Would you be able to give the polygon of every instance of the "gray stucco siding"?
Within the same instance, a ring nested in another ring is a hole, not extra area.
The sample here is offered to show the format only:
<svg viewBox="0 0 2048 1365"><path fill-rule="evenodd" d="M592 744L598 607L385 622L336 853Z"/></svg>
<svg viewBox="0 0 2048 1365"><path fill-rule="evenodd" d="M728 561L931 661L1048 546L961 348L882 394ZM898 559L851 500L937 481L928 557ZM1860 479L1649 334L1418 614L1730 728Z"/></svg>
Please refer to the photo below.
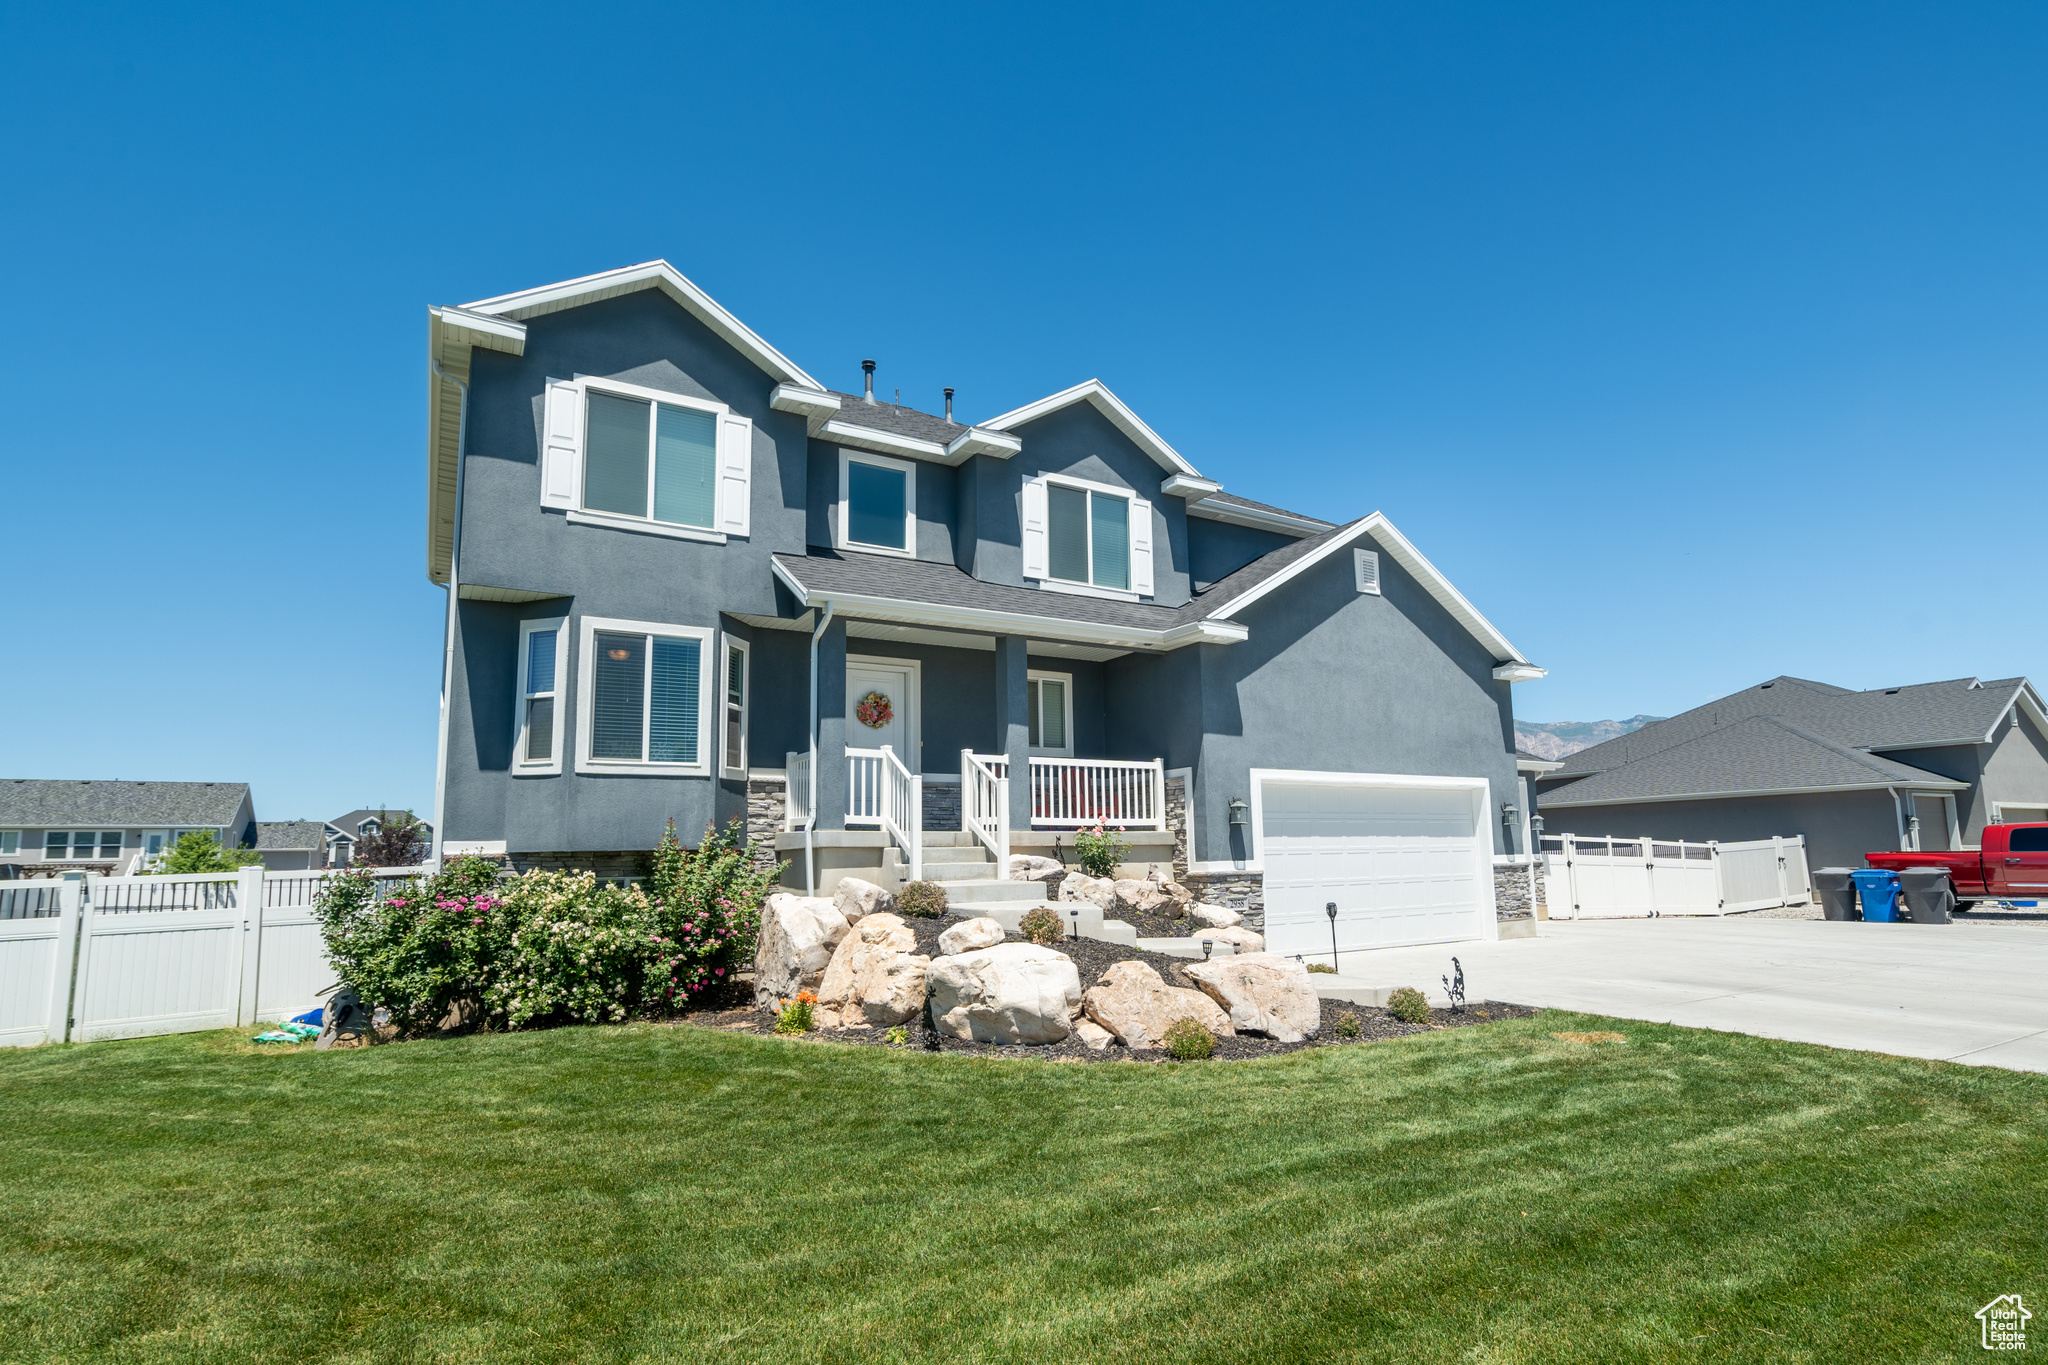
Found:
<svg viewBox="0 0 2048 1365"><path fill-rule="evenodd" d="M1972 809L1978 822L1964 834L1969 842L1978 842L1992 801L2048 804L2048 744L2022 713L2019 726L2002 726L1983 764L1983 783Z"/></svg>
<svg viewBox="0 0 2048 1365"><path fill-rule="evenodd" d="M1195 591L1203 590L1256 559L1295 542L1295 537L1190 516L1186 521L1189 552L1189 572Z"/></svg>
<svg viewBox="0 0 2048 1365"><path fill-rule="evenodd" d="M1670 840L1738 842L1782 836L1804 836L1809 868L1865 866L1865 854L1899 847L1897 816L1892 796L1884 790L1867 790L1565 808L1543 807L1547 834L1642 836Z"/></svg>

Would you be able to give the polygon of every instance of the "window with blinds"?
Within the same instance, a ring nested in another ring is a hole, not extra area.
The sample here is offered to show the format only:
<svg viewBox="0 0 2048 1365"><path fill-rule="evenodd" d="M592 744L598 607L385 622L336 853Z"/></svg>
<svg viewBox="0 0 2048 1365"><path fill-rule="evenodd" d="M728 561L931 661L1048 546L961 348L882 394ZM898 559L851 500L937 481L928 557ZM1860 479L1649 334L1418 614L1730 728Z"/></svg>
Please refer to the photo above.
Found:
<svg viewBox="0 0 2048 1365"><path fill-rule="evenodd" d="M618 628L632 623L586 621L588 682L586 691L588 740L582 752L597 767L629 764L702 769L707 763L702 733L707 696L705 670L711 632L683 627Z"/></svg>
<svg viewBox="0 0 2048 1365"><path fill-rule="evenodd" d="M557 731L560 712L558 681L562 619L522 622L519 691L519 733L516 746L518 768L529 771L559 772Z"/></svg>

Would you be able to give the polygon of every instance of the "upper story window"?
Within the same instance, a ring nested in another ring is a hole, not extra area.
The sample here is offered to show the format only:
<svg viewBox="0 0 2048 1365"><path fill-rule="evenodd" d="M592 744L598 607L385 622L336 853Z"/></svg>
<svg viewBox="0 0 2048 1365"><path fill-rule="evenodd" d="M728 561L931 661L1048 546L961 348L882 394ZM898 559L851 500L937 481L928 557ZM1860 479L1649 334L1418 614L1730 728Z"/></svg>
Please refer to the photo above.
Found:
<svg viewBox="0 0 2048 1365"><path fill-rule="evenodd" d="M1153 594L1151 505L1126 490L1063 476L1043 476L1023 484L1023 573L1057 590L1087 592L1132 600Z"/></svg>
<svg viewBox="0 0 2048 1365"><path fill-rule="evenodd" d="M577 771L586 773L611 772L675 775L709 774L713 667L709 656L714 632L704 628L585 617L580 624Z"/></svg>
<svg viewBox="0 0 2048 1365"><path fill-rule="evenodd" d="M840 548L914 556L916 549L915 487L916 467L909 461L858 451L842 449L837 543Z"/></svg>
<svg viewBox="0 0 2048 1365"><path fill-rule="evenodd" d="M548 382L545 406L541 480L541 505L567 511L569 519L686 539L722 542L729 535L748 535L753 430L751 420L735 415L723 404L596 378Z"/></svg>

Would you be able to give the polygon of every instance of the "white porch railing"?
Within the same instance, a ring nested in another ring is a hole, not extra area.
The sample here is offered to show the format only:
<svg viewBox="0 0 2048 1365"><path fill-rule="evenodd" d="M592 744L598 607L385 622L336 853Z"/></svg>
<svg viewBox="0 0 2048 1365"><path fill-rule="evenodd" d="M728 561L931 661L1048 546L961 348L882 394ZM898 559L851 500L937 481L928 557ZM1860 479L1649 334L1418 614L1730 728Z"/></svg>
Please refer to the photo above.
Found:
<svg viewBox="0 0 2048 1365"><path fill-rule="evenodd" d="M847 748L848 772L847 826L878 825L904 853L911 880L921 880L922 777L910 773L889 745L874 750Z"/></svg>
<svg viewBox="0 0 2048 1365"><path fill-rule="evenodd" d="M1030 759L1031 825L1046 828L1079 828L1099 823L1111 826L1164 830L1165 812L1163 759L1149 762L1035 757Z"/></svg>
<svg viewBox="0 0 2048 1365"><path fill-rule="evenodd" d="M786 752L785 813L784 832L793 832L805 829L811 818L811 757L808 751L802 753Z"/></svg>
<svg viewBox="0 0 2048 1365"><path fill-rule="evenodd" d="M965 748L961 752L961 788L962 828L973 834L995 859L996 875L999 879L1007 876L1009 853L1009 789L1007 779L1007 759L1003 756L980 756Z"/></svg>

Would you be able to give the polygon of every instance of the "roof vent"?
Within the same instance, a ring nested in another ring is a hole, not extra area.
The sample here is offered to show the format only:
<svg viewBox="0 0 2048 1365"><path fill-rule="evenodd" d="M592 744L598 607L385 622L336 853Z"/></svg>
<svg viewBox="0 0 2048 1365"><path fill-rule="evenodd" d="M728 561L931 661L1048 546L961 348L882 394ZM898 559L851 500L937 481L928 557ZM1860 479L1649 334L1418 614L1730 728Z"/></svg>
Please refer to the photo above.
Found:
<svg viewBox="0 0 2048 1365"><path fill-rule="evenodd" d="M860 363L864 374L865 389L864 394L865 401L870 404L875 403L873 380L876 363L874 359L865 359Z"/></svg>
<svg viewBox="0 0 2048 1365"><path fill-rule="evenodd" d="M953 402L955 391L952 387L947 387L943 390L944 398L944 411L945 419L949 422L953 421Z"/></svg>
<svg viewBox="0 0 2048 1365"><path fill-rule="evenodd" d="M1774 686L1774 682L1767 682L1762 684L1760 690L1765 690Z"/></svg>
<svg viewBox="0 0 2048 1365"><path fill-rule="evenodd" d="M1885 689L1885 695L1896 695L1902 689L1898 688L1892 688L1888 689Z"/></svg>

